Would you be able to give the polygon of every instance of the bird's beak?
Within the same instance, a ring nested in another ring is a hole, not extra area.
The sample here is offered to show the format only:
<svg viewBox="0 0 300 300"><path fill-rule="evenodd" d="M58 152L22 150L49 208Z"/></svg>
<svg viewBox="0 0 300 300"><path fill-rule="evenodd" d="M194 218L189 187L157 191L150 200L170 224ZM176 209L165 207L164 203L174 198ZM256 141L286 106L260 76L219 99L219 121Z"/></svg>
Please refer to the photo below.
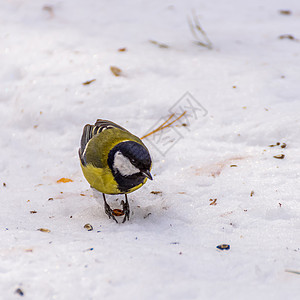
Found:
<svg viewBox="0 0 300 300"><path fill-rule="evenodd" d="M152 176L149 170L144 171L140 172L146 177L151 180L153 180Z"/></svg>

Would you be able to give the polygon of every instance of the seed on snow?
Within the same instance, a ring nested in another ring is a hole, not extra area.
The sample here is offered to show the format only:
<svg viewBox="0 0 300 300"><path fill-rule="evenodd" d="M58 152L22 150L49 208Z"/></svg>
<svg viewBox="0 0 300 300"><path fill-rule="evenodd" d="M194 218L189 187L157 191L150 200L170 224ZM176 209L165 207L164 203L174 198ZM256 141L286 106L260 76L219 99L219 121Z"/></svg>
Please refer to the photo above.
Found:
<svg viewBox="0 0 300 300"><path fill-rule="evenodd" d="M40 229L36 229L42 232L48 232L46 233L52 232L48 229L44 228L38 228Z"/></svg>
<svg viewBox="0 0 300 300"><path fill-rule="evenodd" d="M92 231L93 229L92 225L88 223L84 225L84 228L88 230L88 231Z"/></svg>

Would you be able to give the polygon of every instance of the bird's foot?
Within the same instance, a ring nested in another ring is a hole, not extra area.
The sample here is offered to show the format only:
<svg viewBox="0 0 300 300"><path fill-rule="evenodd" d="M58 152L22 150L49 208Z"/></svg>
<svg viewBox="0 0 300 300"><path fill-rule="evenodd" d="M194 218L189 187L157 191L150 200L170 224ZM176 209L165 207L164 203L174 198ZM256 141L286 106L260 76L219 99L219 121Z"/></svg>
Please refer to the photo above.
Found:
<svg viewBox="0 0 300 300"><path fill-rule="evenodd" d="M113 211L110 207L106 202L105 200L104 204L105 208L105 212L108 216L110 220L111 217L117 224L118 222L113 213Z"/></svg>
<svg viewBox="0 0 300 300"><path fill-rule="evenodd" d="M121 204L123 208L124 215L125 215L123 220L122 223L123 223L127 220L125 219L129 220L130 213L130 209L129 204L126 196L126 201L125 203L123 199L121 203Z"/></svg>

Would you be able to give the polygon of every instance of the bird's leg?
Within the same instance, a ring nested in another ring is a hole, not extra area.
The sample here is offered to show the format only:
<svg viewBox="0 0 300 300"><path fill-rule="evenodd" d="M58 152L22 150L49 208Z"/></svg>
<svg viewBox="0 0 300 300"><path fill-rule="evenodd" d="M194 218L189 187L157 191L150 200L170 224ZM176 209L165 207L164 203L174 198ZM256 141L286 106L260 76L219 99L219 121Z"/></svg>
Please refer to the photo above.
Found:
<svg viewBox="0 0 300 300"><path fill-rule="evenodd" d="M103 193L104 204L105 212L108 216L110 220L111 217L117 224L118 222L112 212L113 212L112 210L106 201L105 194Z"/></svg>
<svg viewBox="0 0 300 300"><path fill-rule="evenodd" d="M125 219L129 220L130 210L129 204L128 201L127 194L125 194L125 198L126 202L125 203L122 199L121 205L123 206L123 211L125 216L122 223L123 223L127 220Z"/></svg>

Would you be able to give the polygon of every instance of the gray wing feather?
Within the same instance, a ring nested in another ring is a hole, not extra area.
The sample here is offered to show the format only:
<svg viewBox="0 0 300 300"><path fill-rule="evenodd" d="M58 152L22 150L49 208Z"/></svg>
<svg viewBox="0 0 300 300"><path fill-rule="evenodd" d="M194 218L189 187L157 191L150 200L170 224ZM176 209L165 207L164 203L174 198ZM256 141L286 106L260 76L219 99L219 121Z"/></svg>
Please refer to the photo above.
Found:
<svg viewBox="0 0 300 300"><path fill-rule="evenodd" d="M110 121L106 120L98 119L95 124L96 125L91 125L89 124L85 125L81 139L81 142L79 150L79 155L81 162L85 167L86 163L86 158L85 153L86 147L89 141L95 136L105 130L112 128L117 128L122 130L127 131L127 130L116 124Z"/></svg>

